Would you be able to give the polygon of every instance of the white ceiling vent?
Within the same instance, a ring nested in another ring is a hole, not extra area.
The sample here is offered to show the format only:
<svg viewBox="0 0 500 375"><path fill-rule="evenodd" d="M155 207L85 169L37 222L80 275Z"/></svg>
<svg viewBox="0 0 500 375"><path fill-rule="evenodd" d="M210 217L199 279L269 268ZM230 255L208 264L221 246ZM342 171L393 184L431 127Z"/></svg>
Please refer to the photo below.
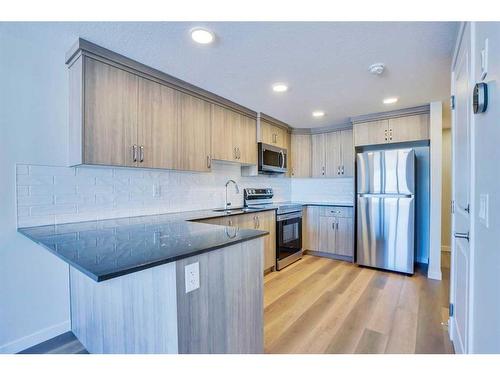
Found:
<svg viewBox="0 0 500 375"><path fill-rule="evenodd" d="M384 71L384 69L385 67L383 63L376 63L374 64L370 65L368 69L371 74L377 75L381 75Z"/></svg>

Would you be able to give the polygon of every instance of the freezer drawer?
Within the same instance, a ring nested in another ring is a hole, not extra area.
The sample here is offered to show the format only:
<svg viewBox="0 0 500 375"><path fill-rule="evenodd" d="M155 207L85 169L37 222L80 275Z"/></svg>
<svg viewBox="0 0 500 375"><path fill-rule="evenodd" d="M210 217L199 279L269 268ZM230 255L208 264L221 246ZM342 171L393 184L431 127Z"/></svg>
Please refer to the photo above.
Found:
<svg viewBox="0 0 500 375"><path fill-rule="evenodd" d="M357 246L356 250L357 264L412 274L414 270L414 209L414 196L366 196L358 195L357 202Z"/></svg>
<svg viewBox="0 0 500 375"><path fill-rule="evenodd" d="M415 154L414 149L405 149L386 150L376 151L369 151L358 153L356 158L357 168L357 194L367 193L374 194L414 194L415 190Z"/></svg>

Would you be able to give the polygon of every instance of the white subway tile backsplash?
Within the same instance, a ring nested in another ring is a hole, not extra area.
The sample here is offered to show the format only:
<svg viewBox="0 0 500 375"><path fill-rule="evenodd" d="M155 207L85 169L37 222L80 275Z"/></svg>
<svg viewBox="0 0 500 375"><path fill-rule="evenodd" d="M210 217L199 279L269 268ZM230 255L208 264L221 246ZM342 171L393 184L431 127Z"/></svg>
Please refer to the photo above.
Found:
<svg viewBox="0 0 500 375"><path fill-rule="evenodd" d="M57 205L51 204L49 205L43 205L31 206L30 211L31 216L55 215L62 214L77 213L77 208L75 204L59 204Z"/></svg>
<svg viewBox="0 0 500 375"><path fill-rule="evenodd" d="M18 175L17 178L17 182L18 186L23 186L44 185L49 185L53 184L54 179L53 175L35 175L37 176L29 175Z"/></svg>
<svg viewBox="0 0 500 375"><path fill-rule="evenodd" d="M243 206L243 187L272 187L275 193L274 201L296 200L300 201L337 200L353 199L353 179L291 179L280 176L268 176L242 177L239 165L235 164L213 162L212 173L192 173L188 172L122 168L83 166L69 168L63 167L23 165L16 165L18 200L18 226L23 227L50 224L172 212L222 207L224 203L225 191L224 185L228 179L234 179L240 185L240 193L236 194L233 186L229 186L228 199L235 206Z"/></svg>

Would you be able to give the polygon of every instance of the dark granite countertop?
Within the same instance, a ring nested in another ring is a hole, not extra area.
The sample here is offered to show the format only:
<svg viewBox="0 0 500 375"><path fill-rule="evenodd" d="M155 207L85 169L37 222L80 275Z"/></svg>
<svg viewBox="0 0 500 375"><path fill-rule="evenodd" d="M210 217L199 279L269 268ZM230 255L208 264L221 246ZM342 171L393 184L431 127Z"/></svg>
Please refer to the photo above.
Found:
<svg viewBox="0 0 500 375"><path fill-rule="evenodd" d="M189 213L154 215L147 216L52 225L18 229L19 232L47 249L94 280L98 282L221 248L267 235L265 231L227 227L223 226L191 222L180 219L179 216L190 217Z"/></svg>
<svg viewBox="0 0 500 375"><path fill-rule="evenodd" d="M96 281L101 281L192 256L266 235L268 232L258 230L240 229L210 224L191 222L190 221L252 213L277 209L277 204L245 211L240 208L233 208L230 213L207 210L188 211L155 215L101 220L23 228L18 228L19 232L49 250L60 258L81 271ZM352 204L328 202L292 202L304 205L352 206Z"/></svg>

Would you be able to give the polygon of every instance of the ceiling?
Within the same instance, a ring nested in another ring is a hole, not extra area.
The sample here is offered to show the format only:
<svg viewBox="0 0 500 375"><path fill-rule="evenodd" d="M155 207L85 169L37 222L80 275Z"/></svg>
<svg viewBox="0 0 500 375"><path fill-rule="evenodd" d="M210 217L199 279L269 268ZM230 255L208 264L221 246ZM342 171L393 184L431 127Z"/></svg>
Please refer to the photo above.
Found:
<svg viewBox="0 0 500 375"><path fill-rule="evenodd" d="M449 96L451 56L458 30L458 23L442 22L177 22L142 22L114 23L91 22L87 23L24 23L0 24L0 32L15 32L17 37L26 37L48 41L55 46L67 49L80 37L127 56L253 109L275 117L295 127L342 126L353 116L421 105L436 100L443 100ZM190 39L189 30L196 26L205 26L217 34L216 44L207 46L197 45ZM386 65L386 70L382 76L370 75L367 66L380 61ZM278 94L270 90L273 82L287 82L289 92ZM382 99L390 96L396 96L400 98L396 104L384 105ZM326 112L325 118L316 119L311 116L312 110L322 110Z"/></svg>

